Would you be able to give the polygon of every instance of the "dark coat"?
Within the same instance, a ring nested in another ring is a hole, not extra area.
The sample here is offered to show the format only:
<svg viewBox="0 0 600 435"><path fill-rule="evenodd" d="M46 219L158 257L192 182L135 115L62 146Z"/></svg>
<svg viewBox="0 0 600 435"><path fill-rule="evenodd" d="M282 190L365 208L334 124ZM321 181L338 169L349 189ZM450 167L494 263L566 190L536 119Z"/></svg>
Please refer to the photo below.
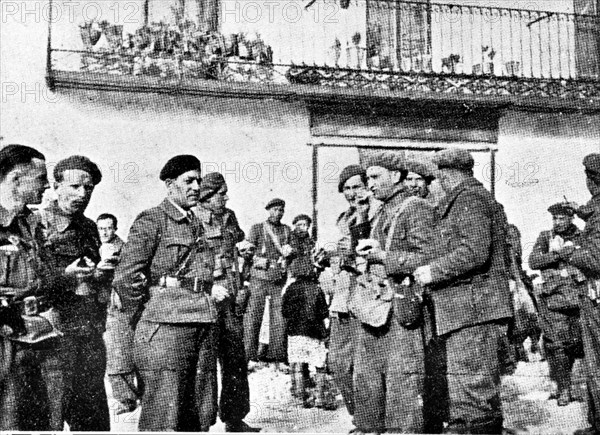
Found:
<svg viewBox="0 0 600 435"><path fill-rule="evenodd" d="M326 333L323 322L328 316L328 307L323 293L316 282L309 279L302 278L294 282L287 288L283 297L282 310L283 317L287 319L286 328L286 334L289 336L304 336L314 338L321 340L326 337Z"/></svg>
<svg viewBox="0 0 600 435"><path fill-rule="evenodd" d="M257 278L274 282L283 281L285 276L284 267L283 263L278 263L282 255L273 240L265 229L265 226L270 227L281 247L289 243L291 232L290 226L284 224L274 225L268 221L255 224L251 227L247 240L256 247L254 262L251 274L253 278ZM260 269L256 267L260 258L267 259L268 263L267 269Z"/></svg>
<svg viewBox="0 0 600 435"><path fill-rule="evenodd" d="M466 327L512 317L513 313L512 297L509 288L509 253L506 241L507 219L502 207L475 177L464 181L448 194L438 210L440 218L440 247L442 254L431 263L432 283L432 297L434 305L437 333L441 335Z"/></svg>
<svg viewBox="0 0 600 435"><path fill-rule="evenodd" d="M579 217L586 221L585 227L580 239L580 249L576 249L569 260L570 264L580 269L587 277L595 279L600 278L600 195L595 195L585 206L580 208L577 213Z"/></svg>

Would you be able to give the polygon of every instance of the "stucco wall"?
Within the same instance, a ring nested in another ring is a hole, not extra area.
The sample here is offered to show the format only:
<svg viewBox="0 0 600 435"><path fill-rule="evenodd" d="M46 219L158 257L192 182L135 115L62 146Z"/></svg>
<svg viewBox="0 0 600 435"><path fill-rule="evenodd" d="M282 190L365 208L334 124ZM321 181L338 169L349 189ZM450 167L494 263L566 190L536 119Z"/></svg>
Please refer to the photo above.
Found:
<svg viewBox="0 0 600 435"><path fill-rule="evenodd" d="M121 220L121 234L125 235L132 220L139 211L158 202L165 192L157 177L159 169L169 157L178 153L198 154L208 170L228 170L226 177L230 187L231 207L236 210L244 227L266 216L262 206L273 196L281 196L289 201L287 222L296 214L311 211L311 149L305 144L310 140L307 108L299 103L198 98L145 94L119 94L108 92L74 91L52 94L44 84L47 23L41 17L3 14L0 32L2 95L0 105L0 132L2 144L21 143L33 145L44 151L50 163L74 153L85 154L99 163L104 173L104 181L98 186L87 213L92 218L103 212L114 212ZM497 198L505 204L509 219L521 228L526 249L533 243L538 232L551 225L546 206L563 198L584 203L589 197L585 187L581 161L585 154L600 151L600 116L552 115L508 111L500 121L497 184ZM320 220L326 229L344 207L343 199L337 194L335 171L356 159L357 153L347 149L329 149L320 153L321 185L319 208ZM485 179L489 168L482 162L476 170L478 178Z"/></svg>

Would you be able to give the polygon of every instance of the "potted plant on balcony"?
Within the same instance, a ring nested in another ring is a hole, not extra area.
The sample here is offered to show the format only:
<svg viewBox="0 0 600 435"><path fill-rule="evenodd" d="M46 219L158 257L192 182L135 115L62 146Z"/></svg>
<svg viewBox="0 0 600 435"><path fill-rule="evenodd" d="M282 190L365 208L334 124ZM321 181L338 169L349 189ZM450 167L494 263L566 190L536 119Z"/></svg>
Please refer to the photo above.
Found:
<svg viewBox="0 0 600 435"><path fill-rule="evenodd" d="M493 60L497 52L490 46L482 46L482 64L473 66L474 73L479 74L479 73L489 75L494 75L494 67Z"/></svg>
<svg viewBox="0 0 600 435"><path fill-rule="evenodd" d="M90 20L79 24L80 33L84 46L87 50L91 50L92 47L96 45L100 38L102 34L102 29L99 23L95 20Z"/></svg>
<svg viewBox="0 0 600 435"><path fill-rule="evenodd" d="M347 48L347 55L348 65L350 68L354 68L361 69L366 48L360 46L362 39L360 32L356 32L351 39L353 46Z"/></svg>
<svg viewBox="0 0 600 435"><path fill-rule="evenodd" d="M447 57L442 59L442 71L445 73L459 74L463 73L463 65L461 62L461 56L457 54L451 54Z"/></svg>

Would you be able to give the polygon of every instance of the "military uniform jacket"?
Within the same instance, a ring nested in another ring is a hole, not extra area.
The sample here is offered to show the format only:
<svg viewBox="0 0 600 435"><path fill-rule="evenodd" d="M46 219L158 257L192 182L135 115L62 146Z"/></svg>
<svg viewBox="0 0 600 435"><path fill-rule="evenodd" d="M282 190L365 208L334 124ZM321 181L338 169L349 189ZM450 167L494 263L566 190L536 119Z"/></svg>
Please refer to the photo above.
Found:
<svg viewBox="0 0 600 435"><path fill-rule="evenodd" d="M106 281L106 277L95 275L91 277L84 283L78 282L77 277L64 275L65 269L76 260L87 257L97 264L100 260L99 250L101 244L96 224L82 214L70 216L62 212L55 200L49 206L38 211L44 237L43 254L46 272L48 276L47 289L52 305L59 310L61 319L61 329L65 331L92 328L103 331L106 317L106 307L109 297L110 284ZM76 294L83 292L89 294L85 296Z"/></svg>
<svg viewBox="0 0 600 435"><path fill-rule="evenodd" d="M229 209L225 209L222 216L217 216L210 210L200 205L193 210L200 219L203 225L208 246L215 252L215 264L214 279L228 279L228 289L231 295L235 296L239 290L240 284L239 264L234 263L237 261L236 249L236 243L243 241L246 236L240 227L234 212Z"/></svg>
<svg viewBox="0 0 600 435"><path fill-rule="evenodd" d="M440 237L438 241L441 255L430 263L432 276L432 296L434 305L437 333L441 335L466 327L513 316L512 298L509 288L509 253L506 241L507 220L502 207L484 187L481 183L474 178L470 178L462 183L449 193L439 207L440 225L439 229Z"/></svg>
<svg viewBox="0 0 600 435"><path fill-rule="evenodd" d="M40 285L42 268L40 255L43 238L37 217L27 208L17 216L11 217L5 209L0 206L0 296L21 298L26 296L39 295L43 289Z"/></svg>
<svg viewBox="0 0 600 435"><path fill-rule="evenodd" d="M197 218L192 223L170 200L165 199L162 203L139 214L131 227L128 239L122 251L120 261L116 268L113 284L122 301L124 311L131 317L140 314L142 319L160 323L212 323L217 319L213 301L207 295L212 285L215 260L214 251L208 246L202 225ZM197 242L196 254L180 278L189 282L197 281L199 285L193 288L177 288L161 286L161 278L174 275L178 267L178 260Z"/></svg>
<svg viewBox="0 0 600 435"><path fill-rule="evenodd" d="M383 270L378 273L399 283L412 274L416 268L427 263L435 256L436 250L436 218L434 208L426 201L417 197L412 197L403 191L397 193L390 199L384 203L374 219L370 237L380 242L381 248L385 250L388 237L391 237L391 242L386 252L386 259L383 265ZM405 201L410 201L405 207L398 216L398 211ZM398 219L393 229L393 234L389 234L394 219Z"/></svg>
<svg viewBox="0 0 600 435"><path fill-rule="evenodd" d="M584 206L577 211L578 216L587 222L580 239L580 248L576 249L570 258L569 263L578 268L588 277L596 280L600 278L600 195L596 195Z"/></svg>
<svg viewBox="0 0 600 435"><path fill-rule="evenodd" d="M544 282L542 294L549 298L556 294L557 303L565 305L565 309L569 306L577 306L578 292L580 291L576 288L585 282L585 278L579 270L563 261L553 252L549 249L550 242L557 234L553 230L541 232L534 246L531 254L529 258L529 265L532 269L536 269L540 270ZM565 232L559 235L566 241L570 241L578 246L581 235L581 232L575 225L571 225ZM562 303L560 299L566 299ZM568 305L564 303L571 301Z"/></svg>
<svg viewBox="0 0 600 435"><path fill-rule="evenodd" d="M247 240L256 247L256 252L252 272L252 277L276 282L281 280L286 275L280 262L282 255L273 240L264 227L269 227L280 245L283 246L289 243L291 232L290 226L283 224L274 225L269 221L254 224L251 228ZM266 268L257 268L260 258L268 260Z"/></svg>

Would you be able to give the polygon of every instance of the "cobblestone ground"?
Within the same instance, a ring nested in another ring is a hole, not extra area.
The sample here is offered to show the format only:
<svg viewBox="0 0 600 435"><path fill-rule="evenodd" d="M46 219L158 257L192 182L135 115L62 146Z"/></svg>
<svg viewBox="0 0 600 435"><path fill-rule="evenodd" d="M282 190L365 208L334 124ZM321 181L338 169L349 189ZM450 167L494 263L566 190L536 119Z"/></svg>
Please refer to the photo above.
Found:
<svg viewBox="0 0 600 435"><path fill-rule="evenodd" d="M519 433L544 434L571 434L575 429L586 427L585 385L580 361L576 361L573 391L576 400L566 407L558 407L555 400L548 400L553 388L552 384L549 380L547 363L539 360L539 356L532 362L519 364L514 374L503 378L503 392L502 396L505 415L505 427L514 429ZM339 408L335 411L327 411L319 409L305 409L292 400L289 390L290 385L289 376L266 367L250 374L251 400L252 404L251 411L246 420L250 425L262 428L263 432L346 433L354 427L338 395ZM138 412L116 416L112 414L112 432L128 432L135 431L137 426ZM211 432L224 432L224 425L220 422L211 428ZM111 409L115 409L115 402L110 398Z"/></svg>

